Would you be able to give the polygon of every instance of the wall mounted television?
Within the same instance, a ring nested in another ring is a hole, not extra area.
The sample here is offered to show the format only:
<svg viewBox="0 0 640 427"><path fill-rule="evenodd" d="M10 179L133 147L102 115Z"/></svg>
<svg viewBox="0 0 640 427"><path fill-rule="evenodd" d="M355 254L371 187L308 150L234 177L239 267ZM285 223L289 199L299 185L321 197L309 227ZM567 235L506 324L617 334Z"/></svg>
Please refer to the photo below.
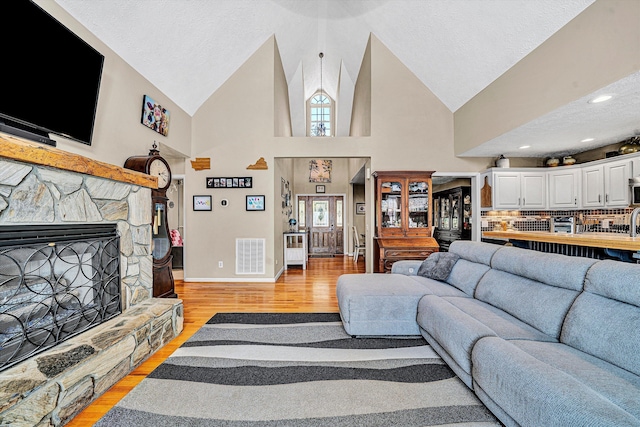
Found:
<svg viewBox="0 0 640 427"><path fill-rule="evenodd" d="M55 146L56 142L52 139L50 134L55 134L84 144L91 145L102 71L104 56L77 36L36 4L28 0L12 0L10 7L3 8L0 30L0 55L4 59L0 76L0 131Z"/></svg>

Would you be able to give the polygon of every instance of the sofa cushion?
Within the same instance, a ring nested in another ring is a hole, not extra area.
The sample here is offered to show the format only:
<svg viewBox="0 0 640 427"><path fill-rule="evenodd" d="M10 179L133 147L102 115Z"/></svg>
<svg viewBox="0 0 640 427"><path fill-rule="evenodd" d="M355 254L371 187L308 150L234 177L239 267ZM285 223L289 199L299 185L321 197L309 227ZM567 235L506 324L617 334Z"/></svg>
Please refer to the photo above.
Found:
<svg viewBox="0 0 640 427"><path fill-rule="evenodd" d="M444 252L435 252L422 262L422 263L418 270L417 275L435 280L446 281L453 267L460 257L455 254Z"/></svg>
<svg viewBox="0 0 640 427"><path fill-rule="evenodd" d="M640 307L611 299L595 294L584 292L579 296L566 317L560 340L564 343L592 355L607 361L640 376ZM629 286L640 286L637 282Z"/></svg>
<svg viewBox="0 0 640 427"><path fill-rule="evenodd" d="M610 260L599 261L590 268L586 276L584 290L588 292L596 294L630 304L640 308L640 265ZM635 278L635 280L630 281L630 278Z"/></svg>
<svg viewBox="0 0 640 427"><path fill-rule="evenodd" d="M509 273L553 286L578 291L582 290L586 274L590 267L598 261L590 258L568 256L557 254L545 253L514 247L503 247L491 258L491 268L504 271Z"/></svg>
<svg viewBox="0 0 640 427"><path fill-rule="evenodd" d="M491 265L491 260L494 254L504 246L481 242L460 240L456 240L450 244L448 251L459 256L460 258L480 264Z"/></svg>
<svg viewBox="0 0 640 427"><path fill-rule="evenodd" d="M430 343L435 340L444 350L448 354L444 355L434 346L444 359L451 358L467 376L471 374L471 350L478 339L487 336L497 336L512 339L549 340L553 339L510 315L490 305L471 298L449 297L440 297L433 295L425 295L418 304L418 310L417 321L423 335ZM464 382L464 375L459 375Z"/></svg>
<svg viewBox="0 0 640 427"><path fill-rule="evenodd" d="M432 295L426 295L419 301L418 308L417 321L423 336L467 385L471 388L471 365L470 356L472 348L479 337L488 336L495 336L495 332L448 302L442 298Z"/></svg>
<svg viewBox="0 0 640 427"><path fill-rule="evenodd" d="M455 287L463 292L468 296L473 297L477 286L481 279L490 268L488 265L483 264L466 260L461 258L456 263L453 267L447 279L447 283Z"/></svg>
<svg viewBox="0 0 640 427"><path fill-rule="evenodd" d="M557 340L560 335L563 320L569 309L579 292L563 288L552 286L520 276L491 268L483 277L476 288L475 297L476 298L504 311Z"/></svg>
<svg viewBox="0 0 640 427"><path fill-rule="evenodd" d="M474 319L480 322L491 330L492 334L508 340L515 339L545 341L555 342L558 340L544 333L504 311L476 299L469 298L447 297L442 297L442 299Z"/></svg>
<svg viewBox="0 0 640 427"><path fill-rule="evenodd" d="M406 335L421 335L416 320L417 304L421 297L430 292L428 287L417 282L408 276L397 274L371 273L369 274L344 274L339 277L336 286L336 292L342 321L346 332L351 335L360 336Z"/></svg>
<svg viewBox="0 0 640 427"><path fill-rule="evenodd" d="M450 296L465 297L469 298L470 296L466 294L457 288L446 283L436 280L420 276L407 276L411 279L415 281L425 287L429 291L425 294L431 294L439 296Z"/></svg>
<svg viewBox="0 0 640 427"><path fill-rule="evenodd" d="M640 379L632 374L563 344L531 341L506 341L496 337L487 337L479 340L473 349L472 358L474 390L481 400L491 407L499 406L519 425L554 426L580 425L607 426L640 426Z"/></svg>
<svg viewBox="0 0 640 427"><path fill-rule="evenodd" d="M576 300L566 318L560 339L564 343L623 368L640 376L640 323L640 265L608 260L598 262L591 267L586 275L584 291Z"/></svg>

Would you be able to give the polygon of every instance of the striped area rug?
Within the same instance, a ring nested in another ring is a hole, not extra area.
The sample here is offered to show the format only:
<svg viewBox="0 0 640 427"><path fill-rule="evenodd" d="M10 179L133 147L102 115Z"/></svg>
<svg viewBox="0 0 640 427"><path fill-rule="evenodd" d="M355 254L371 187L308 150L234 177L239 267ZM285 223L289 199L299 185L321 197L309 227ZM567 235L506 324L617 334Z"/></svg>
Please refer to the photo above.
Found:
<svg viewBox="0 0 640 427"><path fill-rule="evenodd" d="M405 339L385 338L353 338L345 333L338 313L222 313L216 315L126 396L95 425L101 427L221 426L225 427L336 426L352 427L361 426L497 426L501 425L475 396L453 373L422 338Z"/></svg>

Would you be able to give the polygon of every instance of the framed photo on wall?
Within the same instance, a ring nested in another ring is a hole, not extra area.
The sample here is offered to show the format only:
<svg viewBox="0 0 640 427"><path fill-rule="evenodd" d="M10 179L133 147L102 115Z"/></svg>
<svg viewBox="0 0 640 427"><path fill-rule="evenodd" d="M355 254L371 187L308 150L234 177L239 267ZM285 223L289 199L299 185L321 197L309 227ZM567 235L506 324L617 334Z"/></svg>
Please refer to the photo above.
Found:
<svg viewBox="0 0 640 427"><path fill-rule="evenodd" d="M224 177L206 177L206 188L252 188L252 177L234 177L230 178Z"/></svg>
<svg viewBox="0 0 640 427"><path fill-rule="evenodd" d="M356 203L356 214L359 215L365 215L366 212L365 203Z"/></svg>
<svg viewBox="0 0 640 427"><path fill-rule="evenodd" d="M325 193L325 185L316 185L316 193Z"/></svg>
<svg viewBox="0 0 640 427"><path fill-rule="evenodd" d="M194 195L193 198L193 211L212 211L212 195Z"/></svg>
<svg viewBox="0 0 640 427"><path fill-rule="evenodd" d="M246 195L246 211L265 211L265 195Z"/></svg>

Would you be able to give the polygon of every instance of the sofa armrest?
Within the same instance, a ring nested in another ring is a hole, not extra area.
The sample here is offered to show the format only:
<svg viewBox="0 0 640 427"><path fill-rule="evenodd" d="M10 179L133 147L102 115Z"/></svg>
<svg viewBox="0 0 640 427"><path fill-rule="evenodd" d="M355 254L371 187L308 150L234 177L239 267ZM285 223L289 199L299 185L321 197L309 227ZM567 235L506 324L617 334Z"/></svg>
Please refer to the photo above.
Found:
<svg viewBox="0 0 640 427"><path fill-rule="evenodd" d="M410 275L416 276L419 268L423 261L415 260L402 260L400 261L396 261L392 266L391 273L396 274L402 274L412 276Z"/></svg>

